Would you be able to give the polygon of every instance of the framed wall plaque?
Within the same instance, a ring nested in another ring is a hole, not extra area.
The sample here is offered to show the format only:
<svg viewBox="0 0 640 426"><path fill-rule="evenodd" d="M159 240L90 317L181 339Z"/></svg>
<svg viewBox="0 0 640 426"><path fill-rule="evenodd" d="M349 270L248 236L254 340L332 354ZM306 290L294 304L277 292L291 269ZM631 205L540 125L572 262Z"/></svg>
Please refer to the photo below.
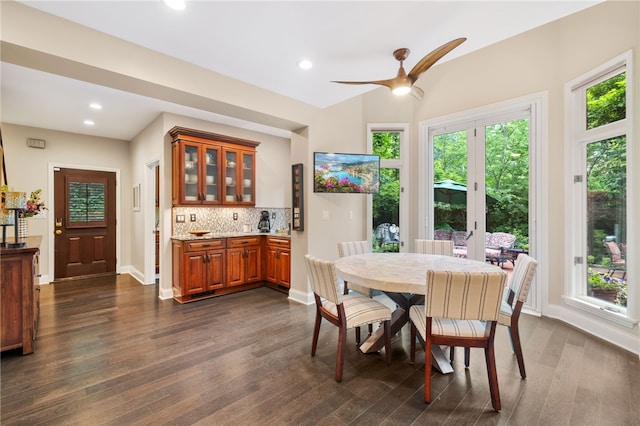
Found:
<svg viewBox="0 0 640 426"><path fill-rule="evenodd" d="M292 165L292 230L300 231L304 231L304 210L303 187L303 163Z"/></svg>

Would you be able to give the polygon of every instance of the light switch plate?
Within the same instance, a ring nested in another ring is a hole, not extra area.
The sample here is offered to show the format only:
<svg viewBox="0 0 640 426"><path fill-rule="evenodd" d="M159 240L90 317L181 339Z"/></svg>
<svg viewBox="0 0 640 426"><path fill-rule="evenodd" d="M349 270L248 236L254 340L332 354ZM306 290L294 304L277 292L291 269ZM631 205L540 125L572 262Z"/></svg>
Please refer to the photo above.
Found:
<svg viewBox="0 0 640 426"><path fill-rule="evenodd" d="M185 221L185 215L176 215L176 223L184 223Z"/></svg>

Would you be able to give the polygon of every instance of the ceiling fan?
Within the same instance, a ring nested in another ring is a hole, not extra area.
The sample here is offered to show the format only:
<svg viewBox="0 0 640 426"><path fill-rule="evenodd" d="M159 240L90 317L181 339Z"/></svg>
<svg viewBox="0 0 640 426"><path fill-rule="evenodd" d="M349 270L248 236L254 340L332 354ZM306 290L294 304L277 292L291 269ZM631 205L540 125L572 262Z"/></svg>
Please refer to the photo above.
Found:
<svg viewBox="0 0 640 426"><path fill-rule="evenodd" d="M393 94L398 95L404 95L410 93L415 97L420 100L424 94L423 90L418 87L413 85L420 75L434 65L438 60L465 41L465 37L452 40L435 49L420 60L411 70L408 75L403 68L403 62L408 56L411 51L407 48L401 48L394 51L393 54L396 60L400 61L400 67L396 76L392 79L369 81L331 81L337 83L357 85L364 84L374 84L386 86L390 88Z"/></svg>

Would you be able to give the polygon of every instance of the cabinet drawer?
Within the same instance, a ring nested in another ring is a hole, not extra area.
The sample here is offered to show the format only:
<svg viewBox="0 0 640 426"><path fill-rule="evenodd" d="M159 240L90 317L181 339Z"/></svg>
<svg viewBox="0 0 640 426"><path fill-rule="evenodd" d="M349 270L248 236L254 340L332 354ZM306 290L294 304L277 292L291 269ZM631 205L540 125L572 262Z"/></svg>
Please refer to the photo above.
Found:
<svg viewBox="0 0 640 426"><path fill-rule="evenodd" d="M261 237L257 236L253 237L236 237L227 239L227 248L234 248L243 247L251 245L259 245Z"/></svg>
<svg viewBox="0 0 640 426"><path fill-rule="evenodd" d="M209 239L207 240L189 241L185 242L184 250L187 252L206 250L217 249L225 249L225 239Z"/></svg>
<svg viewBox="0 0 640 426"><path fill-rule="evenodd" d="M273 237L267 237L267 245L275 247L286 248L290 248L290 241L289 239Z"/></svg>

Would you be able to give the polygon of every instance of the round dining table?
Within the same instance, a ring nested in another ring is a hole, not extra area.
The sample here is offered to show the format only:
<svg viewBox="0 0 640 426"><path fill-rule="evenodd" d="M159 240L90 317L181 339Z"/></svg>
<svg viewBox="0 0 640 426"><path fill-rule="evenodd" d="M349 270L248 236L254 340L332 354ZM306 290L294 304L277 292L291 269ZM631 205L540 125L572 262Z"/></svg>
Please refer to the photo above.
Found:
<svg viewBox="0 0 640 426"><path fill-rule="evenodd" d="M412 305L424 303L424 297L426 293L426 276L428 270L440 271L483 272L499 272L506 274L502 269L497 266L475 260L450 256L410 253L367 253L338 258L335 262L336 272L339 278L348 283L353 283L369 288L383 291L388 297L396 303L397 309L392 313L391 328L392 334L396 334L409 320L409 310ZM383 330L380 328L367 339L360 347L361 351L365 353L377 352L383 347ZM433 365L443 373L448 373L453 371L448 359L442 352L433 351Z"/></svg>

